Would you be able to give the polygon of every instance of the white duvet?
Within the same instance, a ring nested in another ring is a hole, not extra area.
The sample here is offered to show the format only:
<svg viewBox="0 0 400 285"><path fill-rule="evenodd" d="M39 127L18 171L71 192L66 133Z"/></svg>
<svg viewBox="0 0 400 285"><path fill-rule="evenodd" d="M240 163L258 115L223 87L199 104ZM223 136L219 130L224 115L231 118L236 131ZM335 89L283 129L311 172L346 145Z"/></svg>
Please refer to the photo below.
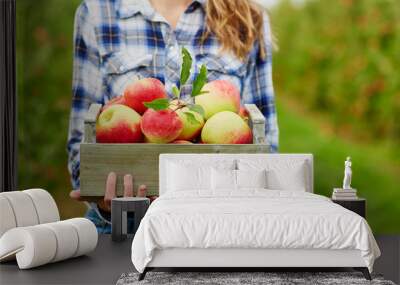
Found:
<svg viewBox="0 0 400 285"><path fill-rule="evenodd" d="M240 191L211 193L194 191L187 191L167 193L152 203L142 221L134 238L132 246L132 261L136 269L141 273L152 258L155 249L176 248L225 248L322 249L359 249L367 267L372 271L373 262L381 254L366 220L354 213L332 202L328 198L311 193L295 191L283 191L259 189L249 189Z"/></svg>

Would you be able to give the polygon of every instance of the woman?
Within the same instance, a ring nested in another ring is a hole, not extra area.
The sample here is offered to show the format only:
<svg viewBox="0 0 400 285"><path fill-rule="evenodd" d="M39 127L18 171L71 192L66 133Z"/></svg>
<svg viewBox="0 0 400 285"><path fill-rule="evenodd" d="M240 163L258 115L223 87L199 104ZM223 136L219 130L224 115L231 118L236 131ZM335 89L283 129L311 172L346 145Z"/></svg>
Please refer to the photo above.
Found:
<svg viewBox="0 0 400 285"><path fill-rule="evenodd" d="M249 0L196 0L85 0L76 12L74 39L75 43L73 89L73 94L68 143L69 163L73 189L70 196L79 201L79 145L82 140L84 116L90 104L96 102L102 104L123 93L124 88L132 79L134 75L157 78L165 84L167 91L171 92L171 87L179 82L181 55L181 47L185 46L192 55L196 73L201 63L208 67L208 80L227 79L234 83L240 90L242 103L255 103L266 117L266 136L272 152L278 151L278 131L272 80L272 64L271 60L272 46L271 33L268 18L259 6ZM111 228L100 220L92 208L87 215L98 225L99 230L108 232ZM109 210L110 198L106 194L104 200L98 203L99 208L104 211ZM190 86L185 86L182 91L183 95L190 93Z"/></svg>

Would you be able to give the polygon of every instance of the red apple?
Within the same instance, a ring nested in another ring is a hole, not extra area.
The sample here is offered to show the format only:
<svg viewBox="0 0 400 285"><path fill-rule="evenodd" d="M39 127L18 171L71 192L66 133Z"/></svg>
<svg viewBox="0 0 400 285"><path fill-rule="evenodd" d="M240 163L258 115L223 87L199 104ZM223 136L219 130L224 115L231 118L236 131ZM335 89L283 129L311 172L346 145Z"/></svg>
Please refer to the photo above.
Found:
<svg viewBox="0 0 400 285"><path fill-rule="evenodd" d="M143 141L143 136L140 127L141 116L137 112L126 106L118 104L116 104L106 108L100 115L96 123L96 138L97 142L102 143L134 143Z"/></svg>
<svg viewBox="0 0 400 285"><path fill-rule="evenodd" d="M245 122L248 122L249 117L249 113L247 109L243 106L240 106L239 115Z"/></svg>
<svg viewBox="0 0 400 285"><path fill-rule="evenodd" d="M170 109L156 111L152 109L148 109L144 114L141 121L141 127L142 131L145 136L147 141L151 143L168 143L175 140L179 135L183 129L183 123L178 114Z"/></svg>
<svg viewBox="0 0 400 285"><path fill-rule="evenodd" d="M106 110L109 107L113 105L118 104L125 105L125 99L123 95L121 95L113 98L109 101L103 106L102 111Z"/></svg>
<svg viewBox="0 0 400 285"><path fill-rule="evenodd" d="M205 84L202 90L208 92L201 95L195 96L195 103L203 107L205 114L205 119L207 120L215 114L219 112L226 111L230 111L235 113L239 113L240 103L240 93L238 89L235 85L230 82L226 80L216 80Z"/></svg>
<svg viewBox="0 0 400 285"><path fill-rule="evenodd" d="M160 80L153 78L145 78L140 80L135 81L127 86L124 92L125 104L133 109L140 114L143 114L148 108L142 103L146 102L150 102L156 99L163 98L167 98L167 93L164 86Z"/></svg>
<svg viewBox="0 0 400 285"><path fill-rule="evenodd" d="M192 142L185 140L176 140L172 142L170 143L172 144L194 144Z"/></svg>

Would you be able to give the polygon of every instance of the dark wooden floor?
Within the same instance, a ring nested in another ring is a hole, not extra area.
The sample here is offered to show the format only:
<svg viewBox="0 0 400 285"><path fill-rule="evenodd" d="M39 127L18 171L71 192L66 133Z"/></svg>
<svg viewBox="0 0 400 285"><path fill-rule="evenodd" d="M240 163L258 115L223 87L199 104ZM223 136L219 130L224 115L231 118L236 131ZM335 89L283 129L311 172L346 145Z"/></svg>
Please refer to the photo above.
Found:
<svg viewBox="0 0 400 285"><path fill-rule="evenodd" d="M397 284L400 284L400 235L379 235L375 237L381 251L381 257L376 260L374 267L374 272L378 273L383 274L386 279L391 280Z"/></svg>
<svg viewBox="0 0 400 285"><path fill-rule="evenodd" d="M84 256L28 270L19 270L15 262L9 262L0 265L0 285L17 284L115 284L119 277L122 273L134 271L130 256L131 242L131 238L121 243L113 243L108 235L100 235L98 245L96 250L87 256ZM383 274L385 278L393 281L398 284L400 280L400 236L377 236L376 238L383 255L375 262L374 272ZM336 269L331 269L328 271L333 271Z"/></svg>

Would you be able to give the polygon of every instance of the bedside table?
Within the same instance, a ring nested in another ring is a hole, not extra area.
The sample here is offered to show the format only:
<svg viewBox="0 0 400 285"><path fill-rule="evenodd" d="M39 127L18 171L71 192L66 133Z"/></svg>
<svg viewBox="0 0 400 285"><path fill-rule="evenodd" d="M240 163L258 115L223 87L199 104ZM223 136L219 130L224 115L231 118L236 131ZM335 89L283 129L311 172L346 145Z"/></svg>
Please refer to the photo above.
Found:
<svg viewBox="0 0 400 285"><path fill-rule="evenodd" d="M127 212L133 212L134 216L134 227L133 234L135 234L138 228L140 223L146 212L150 204L150 199L145 197L121 197L119 198L113 198L111 202L111 210L112 232L111 236L113 241L122 241L126 239L128 234L127 227Z"/></svg>
<svg viewBox="0 0 400 285"><path fill-rule="evenodd" d="M366 218L366 199L362 198L356 198L358 199L348 200L340 200L332 199L333 202L342 206L343 207L356 213L364 218Z"/></svg>

